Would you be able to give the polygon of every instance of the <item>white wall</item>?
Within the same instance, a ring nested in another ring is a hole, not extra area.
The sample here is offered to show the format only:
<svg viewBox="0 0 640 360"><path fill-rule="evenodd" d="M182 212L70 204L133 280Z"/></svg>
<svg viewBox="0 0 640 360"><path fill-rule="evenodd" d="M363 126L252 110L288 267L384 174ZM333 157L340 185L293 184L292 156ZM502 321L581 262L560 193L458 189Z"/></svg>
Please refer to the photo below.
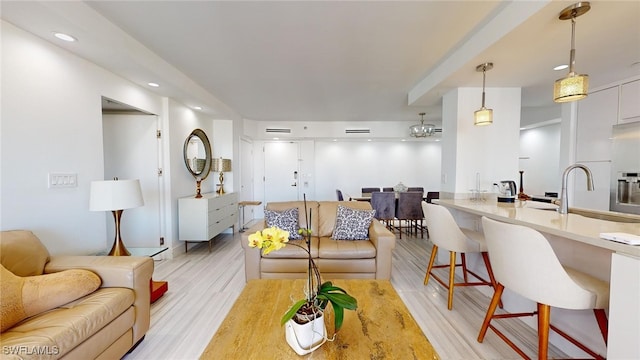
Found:
<svg viewBox="0 0 640 360"><path fill-rule="evenodd" d="M520 131L520 170L524 171L523 176L524 192L529 195L544 195L545 191L560 192L560 178L558 177L560 156L560 123ZM517 179L517 185L520 186L519 179Z"/></svg>
<svg viewBox="0 0 640 360"><path fill-rule="evenodd" d="M441 146L440 142L430 141L346 141L306 140L301 142L302 164L309 164L301 168L302 179L308 180L310 189L306 192L308 198L315 200L336 200L336 189L342 190L346 195L359 196L363 187L377 186L390 187L401 181L408 186L422 186L427 191L440 191ZM265 141L253 141L254 176L256 180L254 191L254 200L264 201L263 177L265 164L278 159L265 159L262 149ZM263 216L262 208L256 208L254 217L259 218Z"/></svg>
<svg viewBox="0 0 640 360"><path fill-rule="evenodd" d="M316 141L316 154L315 158L316 196L317 200L336 200L336 188L352 196L360 196L362 187L392 187L401 181L407 186L425 187L425 191L440 191L440 183L441 148L439 142L348 142Z"/></svg>

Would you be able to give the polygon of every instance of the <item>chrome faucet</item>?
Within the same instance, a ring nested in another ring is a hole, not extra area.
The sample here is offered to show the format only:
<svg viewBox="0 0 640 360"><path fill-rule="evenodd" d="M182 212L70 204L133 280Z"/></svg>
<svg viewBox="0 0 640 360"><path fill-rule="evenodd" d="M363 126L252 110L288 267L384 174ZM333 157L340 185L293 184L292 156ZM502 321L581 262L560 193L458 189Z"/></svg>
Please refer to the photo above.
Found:
<svg viewBox="0 0 640 360"><path fill-rule="evenodd" d="M565 214L568 213L568 204L567 187L568 175L570 171L576 168L583 169L587 177L587 190L592 192L594 188L593 183L593 178L592 174L590 170L587 166L580 164L574 164L567 167L564 171L562 177L562 186L560 200L560 205L557 211L561 214Z"/></svg>

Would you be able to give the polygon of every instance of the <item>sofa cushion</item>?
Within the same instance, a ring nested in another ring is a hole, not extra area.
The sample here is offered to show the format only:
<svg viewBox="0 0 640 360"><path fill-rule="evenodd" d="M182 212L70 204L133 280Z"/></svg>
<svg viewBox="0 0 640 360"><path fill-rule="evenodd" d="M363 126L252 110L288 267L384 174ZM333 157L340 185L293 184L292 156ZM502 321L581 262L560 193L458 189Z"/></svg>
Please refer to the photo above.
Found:
<svg viewBox="0 0 640 360"><path fill-rule="evenodd" d="M332 238L338 240L368 240L369 236L368 231L372 220L375 214L375 210L366 210L352 209L338 204L335 228L332 235Z"/></svg>
<svg viewBox="0 0 640 360"><path fill-rule="evenodd" d="M277 227L288 232L289 232L289 239L293 240L300 239L301 235L297 233L299 228L298 221L298 208L294 207L283 211L277 211L265 209L264 211L265 215L266 227Z"/></svg>
<svg viewBox="0 0 640 360"><path fill-rule="evenodd" d="M1 300L0 305L1 331L3 332L24 319L68 303L84 296L96 290L101 284L100 278L93 272L81 269L68 270L50 274L25 277L16 276L0 264L0 270L2 279L0 293Z"/></svg>
<svg viewBox="0 0 640 360"><path fill-rule="evenodd" d="M319 259L357 259L376 258L376 249L371 241L360 241L340 240L336 240L326 237L320 238L319 251Z"/></svg>
<svg viewBox="0 0 640 360"><path fill-rule="evenodd" d="M285 247L261 256L264 258L308 258L307 252L300 247L307 248L304 238L299 240L291 240L287 242ZM311 241L310 252L313 258L318 258L318 247L319 241L317 237L311 237Z"/></svg>
<svg viewBox="0 0 640 360"><path fill-rule="evenodd" d="M299 227L303 228L307 228L307 220L305 218L305 206L304 201L289 201L285 202L271 202L267 204L266 209L276 211L283 211L294 207L298 208L298 221ZM311 223L308 227L310 227L313 235L318 234L318 219L319 221L318 202L316 201L307 201L307 214L311 213Z"/></svg>
<svg viewBox="0 0 640 360"><path fill-rule="evenodd" d="M3 231L0 237L0 263L8 270L18 276L30 276L43 274L44 267L49 260L49 253L47 249L31 231L23 230L14 230L10 231Z"/></svg>
<svg viewBox="0 0 640 360"><path fill-rule="evenodd" d="M120 326L121 330L132 327L135 319L135 312L132 307L135 297L133 290L124 288L101 288L75 301L49 311L27 319L1 334L1 342L3 346L32 345L58 352L55 356L41 358L60 358L106 326L111 324L122 315L126 313L126 324ZM113 330L109 336L118 336L122 332Z"/></svg>
<svg viewBox="0 0 640 360"><path fill-rule="evenodd" d="M320 203L319 210L319 231L314 233L315 234L320 237L331 237L335 226L338 205L339 205L353 209L372 210L371 203L364 201L324 201Z"/></svg>

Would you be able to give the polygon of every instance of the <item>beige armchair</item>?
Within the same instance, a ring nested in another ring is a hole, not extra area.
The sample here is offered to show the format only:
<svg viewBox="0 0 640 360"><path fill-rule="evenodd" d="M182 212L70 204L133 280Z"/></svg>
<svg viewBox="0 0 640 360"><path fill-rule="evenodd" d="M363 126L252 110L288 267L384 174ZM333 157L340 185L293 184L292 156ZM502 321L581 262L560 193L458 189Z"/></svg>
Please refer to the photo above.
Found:
<svg viewBox="0 0 640 360"><path fill-rule="evenodd" d="M18 230L16 231L3 231L0 236L1 263L8 270L20 277L35 276L63 271L69 269L83 269L92 271L100 277L101 285L96 291L60 307L26 318L1 334L0 341L5 349L11 349L14 353L7 358L28 358L33 349L47 349L47 358L62 359L112 359L121 358L143 339L150 325L150 282L154 267L153 260L149 257L65 256L50 256L47 250L37 237L30 231Z"/></svg>

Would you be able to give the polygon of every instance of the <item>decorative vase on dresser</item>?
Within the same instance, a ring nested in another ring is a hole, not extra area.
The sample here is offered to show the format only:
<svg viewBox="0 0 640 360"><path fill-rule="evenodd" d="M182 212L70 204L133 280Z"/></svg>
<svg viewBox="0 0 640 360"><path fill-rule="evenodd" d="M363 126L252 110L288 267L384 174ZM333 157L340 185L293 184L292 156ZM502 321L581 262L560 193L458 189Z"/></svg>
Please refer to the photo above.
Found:
<svg viewBox="0 0 640 360"><path fill-rule="evenodd" d="M185 253L188 249L188 243L193 242L209 242L209 252L211 249L211 240L217 235L226 229L230 227L234 228L238 218L238 204L237 193L226 193L221 195L214 192L203 194L201 198L195 198L191 196L178 199L179 233L179 240L185 241Z"/></svg>

